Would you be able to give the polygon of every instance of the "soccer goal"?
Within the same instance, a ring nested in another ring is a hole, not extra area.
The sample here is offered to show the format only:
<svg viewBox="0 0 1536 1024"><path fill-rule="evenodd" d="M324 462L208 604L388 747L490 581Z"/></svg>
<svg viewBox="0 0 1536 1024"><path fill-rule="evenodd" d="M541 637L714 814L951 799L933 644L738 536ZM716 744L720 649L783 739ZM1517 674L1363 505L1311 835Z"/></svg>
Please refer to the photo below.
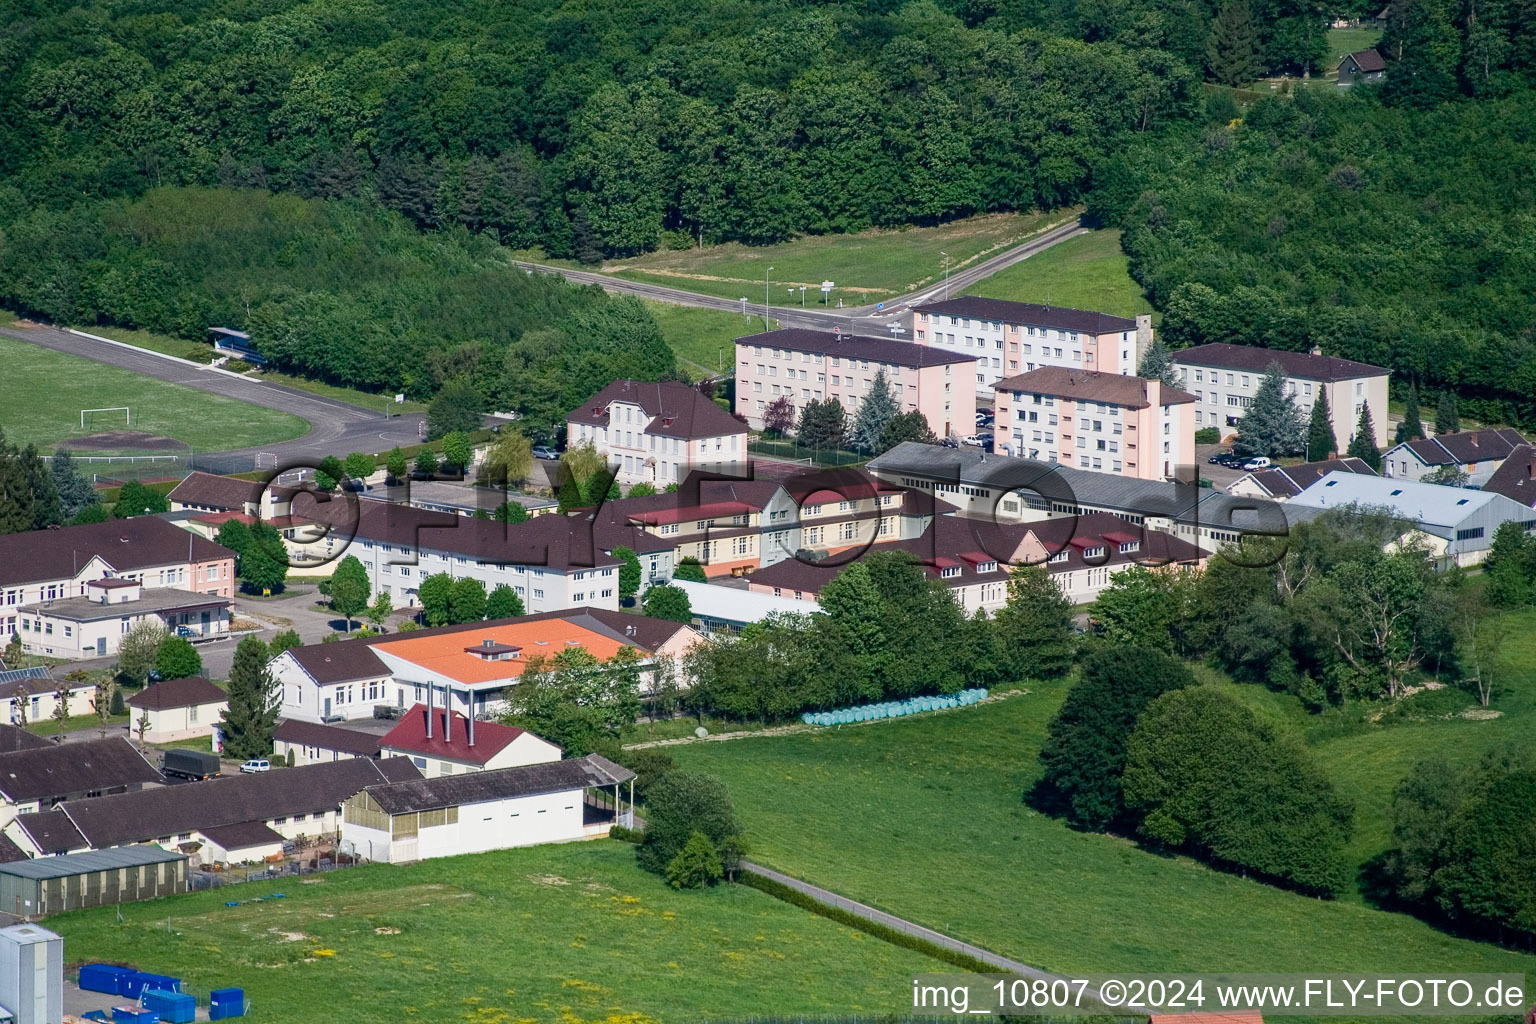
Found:
<svg viewBox="0 0 1536 1024"><path fill-rule="evenodd" d="M124 427L131 427L131 407L110 407L97 409L83 409L80 413L80 426L83 431L94 425L98 422L98 414L114 414L110 417L111 425L115 426L115 412L122 412L124 417L123 422Z"/></svg>

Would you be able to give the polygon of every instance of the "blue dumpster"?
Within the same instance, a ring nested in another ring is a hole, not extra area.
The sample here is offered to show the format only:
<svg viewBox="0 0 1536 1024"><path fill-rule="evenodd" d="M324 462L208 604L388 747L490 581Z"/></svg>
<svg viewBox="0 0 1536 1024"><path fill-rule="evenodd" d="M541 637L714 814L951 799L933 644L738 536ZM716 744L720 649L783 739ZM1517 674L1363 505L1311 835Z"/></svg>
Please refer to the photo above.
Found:
<svg viewBox="0 0 1536 1024"><path fill-rule="evenodd" d="M78 984L82 990L114 994L120 994L120 979L124 973L133 973L129 969L107 964L90 963L80 966Z"/></svg>
<svg viewBox="0 0 1536 1024"><path fill-rule="evenodd" d="M127 972L120 979L118 994L137 1000L145 989L155 989L171 992L179 992L181 985L180 979L172 977L140 972Z"/></svg>
<svg viewBox="0 0 1536 1024"><path fill-rule="evenodd" d="M143 1009L153 1011L164 1024L190 1024L196 1018L196 1001L194 995L150 988L144 990L141 996Z"/></svg>
<svg viewBox="0 0 1536 1024"><path fill-rule="evenodd" d="M217 1020L244 1016L244 994L241 988L232 987L213 990L210 994L210 1005L209 1020Z"/></svg>
<svg viewBox="0 0 1536 1024"><path fill-rule="evenodd" d="M112 1017L114 1024L159 1024L159 1018L154 1012L135 1006L118 1006L112 1008Z"/></svg>

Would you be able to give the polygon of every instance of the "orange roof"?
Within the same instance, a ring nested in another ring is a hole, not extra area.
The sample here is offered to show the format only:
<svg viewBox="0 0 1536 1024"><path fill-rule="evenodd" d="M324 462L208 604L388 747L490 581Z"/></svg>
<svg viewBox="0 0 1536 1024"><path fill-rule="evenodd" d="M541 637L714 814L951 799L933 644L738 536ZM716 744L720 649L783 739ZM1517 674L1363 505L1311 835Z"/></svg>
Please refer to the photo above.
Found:
<svg viewBox="0 0 1536 1024"><path fill-rule="evenodd" d="M471 625L449 633L411 638L408 633L401 638L371 644L375 651L405 660L452 681L467 684L491 682L520 676L531 659L542 655L548 658L576 646L584 648L601 660L608 660L627 644L559 618L477 627ZM521 649L516 657L505 660L488 660L466 650L481 646L485 640Z"/></svg>

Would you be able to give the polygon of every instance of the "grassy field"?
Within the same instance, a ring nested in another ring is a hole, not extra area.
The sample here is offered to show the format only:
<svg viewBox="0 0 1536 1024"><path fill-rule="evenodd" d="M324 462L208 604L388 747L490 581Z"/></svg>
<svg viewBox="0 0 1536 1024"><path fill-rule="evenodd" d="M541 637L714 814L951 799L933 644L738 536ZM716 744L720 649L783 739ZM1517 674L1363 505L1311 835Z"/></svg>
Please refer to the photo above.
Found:
<svg viewBox="0 0 1536 1024"><path fill-rule="evenodd" d="M1127 269L1127 259L1120 249L1120 231L1104 228L1063 242L998 273L967 290L965 294L1008 300L1031 302L1099 311L1128 317L1153 312L1140 287L1130 276Z"/></svg>
<svg viewBox="0 0 1536 1024"><path fill-rule="evenodd" d="M943 252L949 253L951 272L1077 216L1078 209L1041 214L996 214L973 217L939 226L869 231L848 235L806 236L776 245L753 247L733 243L690 250L655 252L631 259L608 261L599 269L621 277L733 299L745 296L761 308L764 298L764 273L771 267L768 298L771 305L800 305L799 285L806 285L805 303L819 302L821 281L835 282L830 301L856 305L881 301L921 288L943 278Z"/></svg>
<svg viewBox="0 0 1536 1024"><path fill-rule="evenodd" d="M1077 832L1026 807L1021 796L1034 780L1042 733L1065 688L1054 684L986 707L832 731L668 748L681 765L717 773L727 781L747 829L753 858L951 934L1046 968L1070 971L1171 970L1333 971L1536 970L1536 958L1445 934L1409 916L1375 910L1357 899L1324 902L1216 871L1188 858L1159 856L1121 838ZM1362 803L1363 832L1380 837L1378 800L1419 752L1414 734L1406 728L1384 728L1368 742L1340 739L1337 751L1322 744L1318 753L1348 795ZM1466 738L1452 732L1441 739L1449 749ZM1276 704L1271 713L1292 719L1296 712Z"/></svg>
<svg viewBox="0 0 1536 1024"><path fill-rule="evenodd" d="M1326 34L1326 51L1323 63L1323 72L1330 78L1337 78L1337 64L1345 54L1375 47L1382 37L1382 30L1374 27L1363 27L1359 28L1331 29Z"/></svg>
<svg viewBox="0 0 1536 1024"><path fill-rule="evenodd" d="M6 337L0 337L0 422L9 441L18 444L34 443L46 451L56 444L81 435L123 428L120 414L114 421L103 415L85 431L80 430L81 409L128 405L132 407L132 430L174 438L198 450L233 449L303 436L309 427L303 419L281 412L159 380ZM75 454L94 454L81 449Z"/></svg>
<svg viewBox="0 0 1536 1024"><path fill-rule="evenodd" d="M722 372L729 373L734 361L734 338L762 329L760 318L745 318L736 314L646 300L645 305L656 320L667 343L677 358L679 368L693 377L714 376Z"/></svg>
<svg viewBox="0 0 1536 1024"><path fill-rule="evenodd" d="M480 1024L681 1021L772 1013L874 1015L899 1008L911 972L943 969L935 962L736 885L682 894L635 867L632 846L596 841L431 861L412 867L375 866L122 906L123 924L112 907L49 918L48 926L65 936L69 959L130 960L142 968L181 976L200 992L224 985L242 985L253 1003L252 1024L320 1020L389 1024L404 1020ZM225 900L247 900L277 890L287 898L226 908Z"/></svg>

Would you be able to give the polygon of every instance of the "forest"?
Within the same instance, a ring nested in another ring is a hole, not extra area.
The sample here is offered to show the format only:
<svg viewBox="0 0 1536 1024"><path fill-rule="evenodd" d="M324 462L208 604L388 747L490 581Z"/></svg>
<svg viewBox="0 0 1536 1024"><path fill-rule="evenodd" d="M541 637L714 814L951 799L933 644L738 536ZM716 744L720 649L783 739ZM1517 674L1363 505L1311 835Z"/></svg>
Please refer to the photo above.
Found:
<svg viewBox="0 0 1536 1024"><path fill-rule="evenodd" d="M649 317L637 306L510 274L503 252L528 249L585 262L656 249L938 222L974 213L1086 204L1101 222L1122 224L1134 268L1177 342L1219 338L1294 348L1309 343L1394 365L1428 390L1455 387L1481 402L1474 415L1531 421L1533 322L1520 285L1530 274L1532 78L1536 75L1536 6L1505 0L1465 8L1438 0L1393 0L1386 17L1387 82L1379 89L1298 88L1241 109L1216 83L1324 71L1328 15L1373 16L1362 0L1322 7L1311 0L1136 0L1113 4L987 0L703 0L680 10L662 0L629 3L364 0L16 0L0 44L0 303L25 314L153 329L195 339L210 322L255 330L280 368L354 386L429 395L447 379L468 377L489 406L512 402L525 381L672 373Z"/></svg>

